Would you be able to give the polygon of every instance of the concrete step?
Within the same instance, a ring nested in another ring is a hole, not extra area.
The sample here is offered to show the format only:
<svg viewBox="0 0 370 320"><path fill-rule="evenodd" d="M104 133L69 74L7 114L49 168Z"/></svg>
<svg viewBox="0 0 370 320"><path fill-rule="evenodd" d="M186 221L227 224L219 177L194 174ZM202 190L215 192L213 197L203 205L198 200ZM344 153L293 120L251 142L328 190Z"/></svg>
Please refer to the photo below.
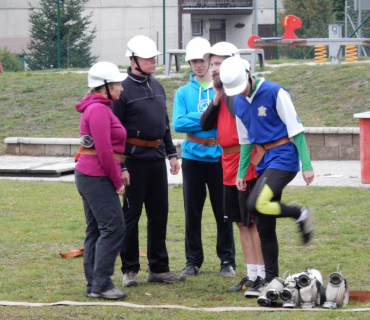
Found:
<svg viewBox="0 0 370 320"><path fill-rule="evenodd" d="M70 157L42 157L20 156L16 156L6 155L4 156L0 156L0 176L37 177L58 177L69 174L73 173L75 164L74 158Z"/></svg>

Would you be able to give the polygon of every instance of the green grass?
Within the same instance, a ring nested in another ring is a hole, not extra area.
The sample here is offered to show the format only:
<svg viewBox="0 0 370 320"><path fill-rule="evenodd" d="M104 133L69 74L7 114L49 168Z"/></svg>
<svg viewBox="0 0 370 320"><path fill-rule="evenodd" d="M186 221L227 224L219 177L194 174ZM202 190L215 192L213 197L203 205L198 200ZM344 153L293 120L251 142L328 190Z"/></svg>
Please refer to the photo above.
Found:
<svg viewBox="0 0 370 320"><path fill-rule="evenodd" d="M76 112L74 106L87 93L86 80L86 74L74 73L75 69L62 72L54 71L22 72L13 73L7 72L0 75L0 155L6 149L2 139L11 136L42 137L78 137L78 127L80 115ZM309 66L305 65L288 66L276 68L268 67L264 70L272 72L264 75L266 79L279 83L289 90L298 113L305 127L326 126L358 126L358 120L353 118L353 114L369 110L370 98L368 91L370 84L370 64L365 61L361 61L356 64L326 65ZM160 79L165 89L167 97L167 104L170 120L172 120L173 98L178 87L187 83L188 74L179 77ZM173 138L184 138L183 134L173 132ZM189 68L183 65L181 71L189 71ZM163 67L157 73L163 74Z"/></svg>
<svg viewBox="0 0 370 320"><path fill-rule="evenodd" d="M74 184L0 180L0 301L55 302L64 300L85 302L94 301L83 296L85 285L81 258L61 259L58 252L83 247L85 225L81 200ZM347 278L351 290L368 290L370 286L370 250L368 209L370 205L370 190L353 188L288 187L284 194L284 203L310 205L315 210L316 226L316 236L309 248L300 246L299 234L293 221L281 218L278 222L278 234L280 245L280 273L289 270L293 274L310 267L320 270L326 283L329 275L340 264L343 275ZM209 201L205 205L202 227L205 259L200 276L189 278L185 282L171 285L150 284L146 282L147 258L141 258L140 286L127 289L129 295L124 302L147 305L178 305L190 307L257 307L256 300L245 299L242 293L227 293L224 289L240 280L246 273L237 229L235 229L237 276L234 280L218 277L219 261L215 253L216 235L215 224ZM69 318L86 319L223 319L227 318L234 319L245 316L256 316L260 319L294 319L341 319L348 318L367 319L367 313L344 313L337 311L268 313L260 312L243 312L211 313L195 311L156 309L135 309L110 306L56 307L0 307L0 319L65 319ZM170 189L170 209L167 240L171 269L180 272L185 263L184 248L184 217L181 185ZM146 252L146 219L144 213L140 222L140 249ZM121 287L120 262L118 258L113 279L117 286ZM345 309L370 307L370 303L351 302Z"/></svg>

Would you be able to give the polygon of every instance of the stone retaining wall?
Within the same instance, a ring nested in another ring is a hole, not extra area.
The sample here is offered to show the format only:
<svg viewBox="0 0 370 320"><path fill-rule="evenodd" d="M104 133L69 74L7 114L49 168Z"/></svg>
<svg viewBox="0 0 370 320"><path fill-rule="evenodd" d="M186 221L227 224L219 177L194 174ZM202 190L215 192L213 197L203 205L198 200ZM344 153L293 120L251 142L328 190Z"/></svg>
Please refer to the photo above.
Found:
<svg viewBox="0 0 370 320"><path fill-rule="evenodd" d="M309 127L305 129L305 135L310 155L312 160L360 160L359 135L359 128L345 127ZM38 138L16 137L5 138L4 142L7 146L5 153L12 155L43 156L69 156L73 157L76 153L80 143L78 138ZM180 147L183 140L179 139L172 140L177 148L179 156L181 157L181 151Z"/></svg>

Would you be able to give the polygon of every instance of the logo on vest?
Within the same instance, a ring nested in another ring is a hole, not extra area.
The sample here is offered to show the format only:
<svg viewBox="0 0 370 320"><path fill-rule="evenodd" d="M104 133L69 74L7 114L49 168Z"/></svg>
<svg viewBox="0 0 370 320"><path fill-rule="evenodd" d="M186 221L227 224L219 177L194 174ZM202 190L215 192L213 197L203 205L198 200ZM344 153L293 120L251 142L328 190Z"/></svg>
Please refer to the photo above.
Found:
<svg viewBox="0 0 370 320"><path fill-rule="evenodd" d="M265 117L267 116L266 112L267 108L263 106L260 106L258 109L258 116Z"/></svg>

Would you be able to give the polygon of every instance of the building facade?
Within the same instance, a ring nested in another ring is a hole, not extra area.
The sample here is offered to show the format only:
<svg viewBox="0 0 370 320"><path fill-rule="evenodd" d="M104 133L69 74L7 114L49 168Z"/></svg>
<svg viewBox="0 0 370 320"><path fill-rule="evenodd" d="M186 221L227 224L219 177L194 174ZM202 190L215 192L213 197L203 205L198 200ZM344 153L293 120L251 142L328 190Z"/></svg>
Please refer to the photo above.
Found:
<svg viewBox="0 0 370 320"><path fill-rule="evenodd" d="M275 0L89 0L86 5L85 14L92 13L90 28L96 28L97 34L92 46L92 54L98 56L100 60L105 60L121 65L126 65L130 62L125 57L125 44L135 35L142 34L152 38L157 44L159 51L164 52L168 49L185 48L187 42L193 37L201 36L209 40L213 44L219 41L227 41L233 43L240 48L247 48L247 40L257 29L260 36L273 36L274 22ZM19 54L27 50L30 29L29 16L31 10L38 10L40 0L0 0L0 47L7 47L10 51ZM282 0L277 0L277 10L282 8ZM159 63L164 63L164 56L159 58ZM61 6L64 0L60 0Z"/></svg>

